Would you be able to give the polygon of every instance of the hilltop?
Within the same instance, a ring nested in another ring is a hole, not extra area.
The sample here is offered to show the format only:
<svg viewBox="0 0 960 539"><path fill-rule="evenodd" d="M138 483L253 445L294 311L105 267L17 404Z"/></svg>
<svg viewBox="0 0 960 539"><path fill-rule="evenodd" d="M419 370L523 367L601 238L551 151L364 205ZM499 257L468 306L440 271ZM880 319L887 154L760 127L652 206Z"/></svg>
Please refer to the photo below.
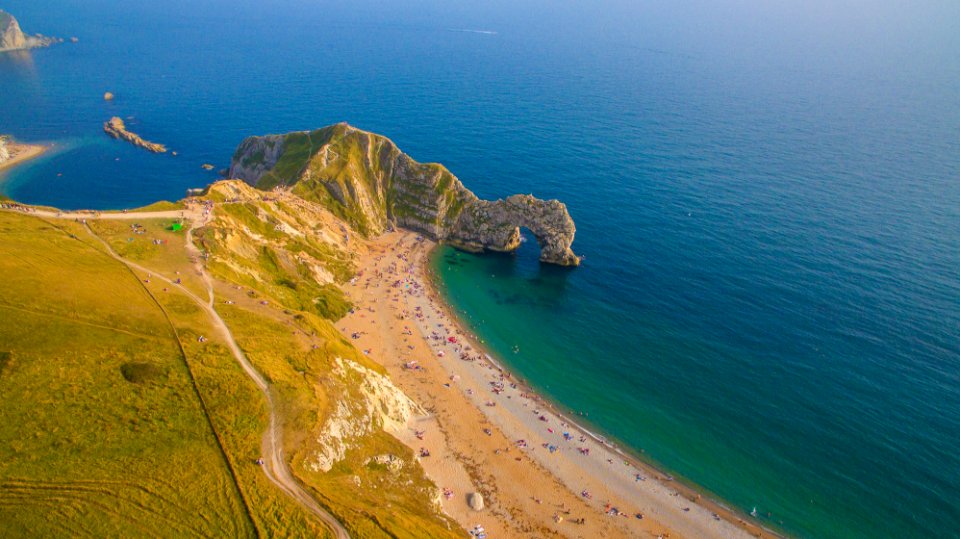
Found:
<svg viewBox="0 0 960 539"><path fill-rule="evenodd" d="M434 163L419 163L403 152L388 138L341 123L313 131L245 138L234 154L228 176L241 179L258 188L289 187L297 196L322 204L366 237L375 236L396 226L421 233L432 239L446 242L465 250L514 251L520 244L520 227L529 228L541 246L541 261L566 266L577 266L581 260L571 250L576 228L564 204L555 200L545 201L529 195L515 195L499 201L482 201L463 185L461 181L442 165Z"/></svg>

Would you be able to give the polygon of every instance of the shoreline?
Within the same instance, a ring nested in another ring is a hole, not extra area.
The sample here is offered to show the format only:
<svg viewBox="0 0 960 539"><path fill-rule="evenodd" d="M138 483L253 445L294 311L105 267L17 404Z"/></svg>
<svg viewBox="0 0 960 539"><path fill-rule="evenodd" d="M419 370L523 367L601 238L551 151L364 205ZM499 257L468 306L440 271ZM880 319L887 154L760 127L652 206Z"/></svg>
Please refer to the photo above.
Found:
<svg viewBox="0 0 960 539"><path fill-rule="evenodd" d="M408 431L396 435L416 452L425 446L433 456L419 459L429 477L452 496L440 501L444 511L468 530L480 522L493 537L530 537L533 531L572 537L779 537L777 533L751 522L736 512L616 445L599 432L570 418L560 405L544 398L511 372L477 338L443 298L429 260L437 244L408 231L398 231L369 241L356 278L344 287L356 309L336 325L361 350L386 368L397 385L431 414L411 420ZM486 491L494 495L483 512L471 511L454 490ZM435 436L428 424L439 426L440 436Z"/></svg>
<svg viewBox="0 0 960 539"><path fill-rule="evenodd" d="M42 155L51 149L53 145L40 144L8 143L7 148L11 155L9 159L0 164L0 178L5 173L19 165L36 158Z"/></svg>
<svg viewBox="0 0 960 539"><path fill-rule="evenodd" d="M361 264L356 278L343 287L353 299L360 292L355 311L335 325L364 352L387 369L393 382L430 413L412 418L405 429L393 433L417 455L418 447L428 447L433 457L417 459L436 486L457 494L446 498L437 492L437 504L467 531L482 523L492 538L544 536L550 534L572 537L783 537L774 531L751 522L710 495L680 481L610 441L596 430L566 416L560 405L545 398L507 368L477 338L442 295L431 261L438 243L418 239L414 232L402 231L365 241L359 258L374 265ZM363 341L350 335L349 324L366 320L374 344L392 340L397 345L387 353L373 354L373 348L364 349ZM409 354L425 364L424 372L406 369L401 346L418 336L431 358L419 350ZM487 504L481 513L471 509L465 495L471 492L482 492ZM594 451L585 455L572 452L577 435L582 445ZM458 348L480 358L466 361L453 352ZM547 453L541 450L540 440L562 446ZM567 440L555 440L563 429L574 434ZM424 316L407 319L403 314L407 308ZM430 340L440 326L446 335ZM378 268L382 261L391 262L380 275ZM499 379L501 391L490 391ZM529 441L522 447L515 444L518 439ZM647 476L634 482L633 473ZM429 370L433 380L420 376ZM180 210L155 214L180 214Z"/></svg>
<svg viewBox="0 0 960 539"><path fill-rule="evenodd" d="M486 343L481 342L478 336L471 331L466 330L471 326L456 314L456 310L450 302L445 299L438 283L440 277L428 266L434 252L443 244L435 243L423 254L427 262L420 270L427 276L428 292L433 296L444 313L461 332L467 335L475 346L496 369L512 379L528 394L577 431L591 438L597 443L626 461L632 466L647 473L666 487L675 490L690 502L713 511L726 521L757 537L769 537L784 539L788 537L781 532L748 520L749 516L725 504L714 494L683 477L677 477L665 471L615 438L602 434L602 429L589 423L586 419L575 419L560 410L565 408L557 400L541 395L542 391L537 390L525 379L517 375L508 367L504 366L503 361L498 359Z"/></svg>

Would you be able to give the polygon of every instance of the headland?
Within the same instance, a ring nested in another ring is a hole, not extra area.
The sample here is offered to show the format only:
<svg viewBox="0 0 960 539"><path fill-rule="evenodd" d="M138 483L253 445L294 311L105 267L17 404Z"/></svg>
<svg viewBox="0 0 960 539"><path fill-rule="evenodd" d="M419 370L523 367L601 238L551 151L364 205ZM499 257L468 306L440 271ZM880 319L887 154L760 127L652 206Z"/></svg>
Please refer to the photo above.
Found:
<svg viewBox="0 0 960 539"><path fill-rule="evenodd" d="M431 250L443 240L463 249L510 251L519 226L529 226L537 235L543 262L574 266L579 260L571 249L574 227L564 204L523 195L492 203L479 200L441 165L415 163L384 137L339 124L314 132L245 140L235 155L231 171L244 180L222 180L178 203L165 203L141 212L60 212L4 203L4 208L55 224L50 228L12 219L10 225L44 237L63 233L102 252L133 273L161 312L190 313L168 319L178 338L201 401L217 403L210 421L228 463L241 498L263 472L274 486L256 486L257 497L285 496L308 531L311 513L339 536L361 535L373 525L393 536L458 536L465 531L488 537L749 537L769 534L637 460L564 415L501 366L459 322L436 290L429 263ZM223 420L238 403L224 396L222 383L201 365L217 356L221 370L239 363L255 396L245 398L269 411L253 429L262 440L258 453L236 440L238 424ZM257 505L245 505L255 528L259 521Z"/></svg>
<svg viewBox="0 0 960 539"><path fill-rule="evenodd" d="M64 39L47 36L41 34L27 35L22 31L16 18L12 15L0 9L0 52L46 47L56 43L62 43Z"/></svg>

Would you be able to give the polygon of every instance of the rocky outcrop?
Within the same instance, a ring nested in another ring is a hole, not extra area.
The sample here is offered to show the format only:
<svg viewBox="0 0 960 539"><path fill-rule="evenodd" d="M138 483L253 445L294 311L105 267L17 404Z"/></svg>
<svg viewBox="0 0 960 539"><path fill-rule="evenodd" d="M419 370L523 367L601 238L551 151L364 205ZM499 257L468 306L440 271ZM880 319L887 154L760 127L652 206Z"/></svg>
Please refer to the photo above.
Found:
<svg viewBox="0 0 960 539"><path fill-rule="evenodd" d="M4 11L0 10L0 52L15 50L20 50L41 47L45 47L58 42L62 42L62 39L44 36L40 34L36 34L32 36L25 35L21 29L17 20L10 14Z"/></svg>
<svg viewBox="0 0 960 539"><path fill-rule="evenodd" d="M249 137L242 142L235 152L226 178L241 179L254 186L264 182L258 182L274 168L283 150L285 141L287 137L282 135L266 135L268 136Z"/></svg>
<svg viewBox="0 0 960 539"><path fill-rule="evenodd" d="M21 30L17 21L13 16L0 10L0 51L26 49L27 45L26 37Z"/></svg>
<svg viewBox="0 0 960 539"><path fill-rule="evenodd" d="M127 130L124 123L120 117L112 117L109 121L104 123L103 130L109 135L118 139L124 140L134 145L155 153L164 153L168 150L164 145L147 141L142 138L138 135Z"/></svg>
<svg viewBox="0 0 960 539"><path fill-rule="evenodd" d="M333 411L324 423L321 434L317 439L317 449L307 462L307 466L314 471L327 472L338 462L344 458L347 452L360 438L380 429L392 434L397 434L403 430L412 416L421 415L425 412L393 384L388 377L352 361L337 358L329 376L338 379L346 390L337 401ZM401 460L397 469L403 465Z"/></svg>
<svg viewBox="0 0 960 539"><path fill-rule="evenodd" d="M556 200L545 201L529 195L515 195L505 199L492 202L480 200L464 208L456 224L447 237L451 244L467 251L480 251L486 249L497 251L512 251L518 248L521 242L520 227L526 227L533 233L541 249L540 261L566 266L577 266L580 261L571 248L575 233L575 226L564 204Z"/></svg>
<svg viewBox="0 0 960 539"><path fill-rule="evenodd" d="M475 511L482 511L485 506L483 497L481 493L477 492L473 492L467 495L467 500L468 506Z"/></svg>
<svg viewBox="0 0 960 539"><path fill-rule="evenodd" d="M520 246L520 227L528 227L538 240L542 262L571 266L579 265L580 260L571 249L576 229L565 205L556 200L544 201L529 195L518 195L494 202L480 200L443 166L435 163L419 163L404 153L388 138L341 123L314 131L249 138L243 141L234 155L227 177L241 179L262 189L286 185L303 198L321 203L365 235L375 235L396 226L419 232L439 241L448 241L454 246L467 250L513 251Z"/></svg>

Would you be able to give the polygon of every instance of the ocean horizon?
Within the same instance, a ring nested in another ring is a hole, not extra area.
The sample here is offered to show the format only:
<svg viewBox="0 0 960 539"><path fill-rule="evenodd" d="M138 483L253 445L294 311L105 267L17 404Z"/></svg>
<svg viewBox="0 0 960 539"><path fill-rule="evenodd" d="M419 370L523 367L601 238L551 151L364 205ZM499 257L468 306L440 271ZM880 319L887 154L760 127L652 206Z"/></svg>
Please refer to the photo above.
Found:
<svg viewBox="0 0 960 539"><path fill-rule="evenodd" d="M541 264L531 232L516 254L469 254L441 245L431 261L445 299L499 360L551 400L646 460L711 494L764 526L798 537L956 537L960 532L960 166L960 6L944 2L892 3L881 6L817 3L605 2L600 10L587 3L503 2L474 6L427 1L408 7L367 2L345 5L279 0L239 6L219 0L199 6L179 0L153 5L11 0L4 5L27 31L80 39L27 53L0 53L0 131L24 141L53 143L52 151L0 176L0 192L20 202L64 208L121 209L185 197L186 190L211 184L245 136L313 129L342 121L389 137L417 161L443 163L480 197L494 200L520 192L565 202L578 228L573 250L586 258L575 270ZM120 116L133 131L178 153L157 155L105 136L101 125L112 116Z"/></svg>

